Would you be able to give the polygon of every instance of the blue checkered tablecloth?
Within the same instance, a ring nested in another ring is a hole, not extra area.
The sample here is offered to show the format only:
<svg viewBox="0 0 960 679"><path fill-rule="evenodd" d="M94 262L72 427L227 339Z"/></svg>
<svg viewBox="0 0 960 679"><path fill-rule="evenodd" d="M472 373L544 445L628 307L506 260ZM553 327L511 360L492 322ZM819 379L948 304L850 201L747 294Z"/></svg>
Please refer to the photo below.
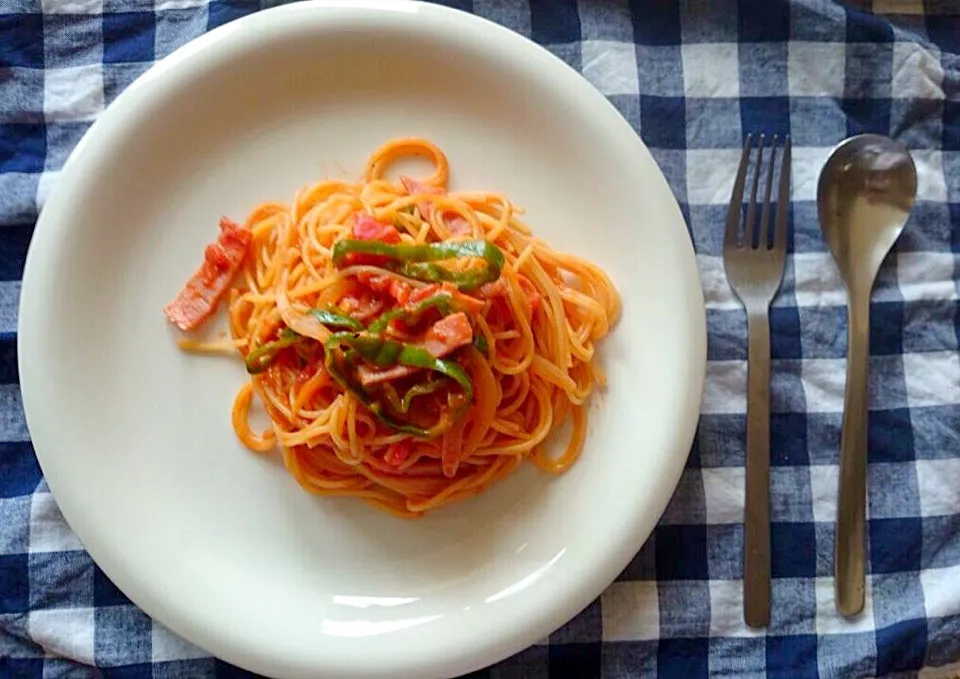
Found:
<svg viewBox="0 0 960 679"><path fill-rule="evenodd" d="M788 677L960 676L960 317L958 309L960 234L960 4L954 0L876 0L844 5L820 0L455 0L452 4L500 22L548 47L585 75L638 130L668 178L692 232L704 287L709 329L709 364L698 435L677 492L653 536L601 598L542 643L474 676L495 678ZM23 418L16 362L16 323L20 275L36 218L68 152L106 105L150 64L208 29L262 8L256 0L0 0L0 677L210 677L249 676L173 635L133 606L95 565L64 521L42 477ZM909 227L880 274L872 308L868 599L865 614L848 622L834 613L832 563L839 432L843 397L846 326L843 290L818 228L814 198L818 171L832 145L863 130L891 134L911 147L920 173L919 199ZM721 258L722 223L743 135L748 131L791 134L794 142L792 248L781 295L772 312L772 482L773 618L768 630L753 631L743 625L741 605L746 321L725 280Z"/></svg>

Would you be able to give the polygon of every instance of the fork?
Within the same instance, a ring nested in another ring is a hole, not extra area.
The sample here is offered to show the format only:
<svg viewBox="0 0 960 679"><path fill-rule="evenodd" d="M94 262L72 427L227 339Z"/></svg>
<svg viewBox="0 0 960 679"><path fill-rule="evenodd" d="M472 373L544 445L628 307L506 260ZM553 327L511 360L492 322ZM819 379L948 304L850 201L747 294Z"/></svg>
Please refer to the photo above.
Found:
<svg viewBox="0 0 960 679"><path fill-rule="evenodd" d="M758 185L764 170L764 135L760 135L750 197L742 230L741 215L746 176L753 149L751 134L745 140L727 215L723 250L724 268L731 287L746 310L748 323L748 380L746 434L744 571L744 619L752 627L763 627L769 624L771 589L769 502L770 432L770 344L769 307L781 285L785 265L787 217L789 203L791 146L789 137L784 137L775 222L772 235L769 228L773 179L776 162L778 137L774 135L770 147L770 157L766 167L765 195L759 220L756 215Z"/></svg>

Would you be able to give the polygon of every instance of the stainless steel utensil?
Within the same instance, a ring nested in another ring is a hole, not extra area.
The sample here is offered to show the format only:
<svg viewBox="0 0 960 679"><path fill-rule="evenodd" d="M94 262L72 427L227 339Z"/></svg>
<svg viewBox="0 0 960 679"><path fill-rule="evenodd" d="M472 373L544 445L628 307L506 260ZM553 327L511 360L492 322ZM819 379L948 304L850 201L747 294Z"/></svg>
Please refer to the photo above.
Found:
<svg viewBox="0 0 960 679"><path fill-rule="evenodd" d="M771 195L777 155L777 137L773 136L768 163L764 163L765 137L760 135L750 197L742 230L741 213L745 181L752 150L752 135L747 135L728 210L723 251L725 271L731 286L747 312L748 326L748 381L746 437L744 578L744 616L748 625L761 628L770 622L769 433L770 346L769 307L781 284L785 265L787 218L789 207L791 147L789 136L784 140L779 182L775 226L770 230ZM765 194L760 219L756 219L757 193L761 175L766 172Z"/></svg>
<svg viewBox="0 0 960 679"><path fill-rule="evenodd" d="M869 330L870 296L880 265L903 230L914 204L917 187L916 167L908 151L901 143L880 135L866 134L846 139L834 149L821 171L818 186L818 211L821 228L848 292L848 341L847 370L840 450L835 552L835 589L836 607L845 617L859 613L864 606L868 383Z"/></svg>

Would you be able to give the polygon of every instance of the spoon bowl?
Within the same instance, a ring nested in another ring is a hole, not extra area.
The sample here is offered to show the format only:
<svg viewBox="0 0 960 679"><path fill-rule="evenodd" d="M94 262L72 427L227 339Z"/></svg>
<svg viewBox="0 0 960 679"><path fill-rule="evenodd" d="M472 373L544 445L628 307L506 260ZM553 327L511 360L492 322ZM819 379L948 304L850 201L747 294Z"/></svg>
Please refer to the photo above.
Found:
<svg viewBox="0 0 960 679"><path fill-rule="evenodd" d="M818 210L821 229L849 292L860 292L864 286L871 289L882 262L900 235L913 208L917 189L917 175L914 162L903 144L888 137L872 134L853 136L835 147L820 174L818 188Z"/></svg>
<svg viewBox="0 0 960 679"><path fill-rule="evenodd" d="M821 172L818 185L818 211L821 228L848 292L848 343L847 372L840 449L835 555L835 589L836 607L845 617L861 613L864 605L865 557L866 546L865 517L866 493L869 330L870 297L879 268L905 227L915 201L918 180L915 165L905 146L887 137L866 133L847 139L834 149Z"/></svg>

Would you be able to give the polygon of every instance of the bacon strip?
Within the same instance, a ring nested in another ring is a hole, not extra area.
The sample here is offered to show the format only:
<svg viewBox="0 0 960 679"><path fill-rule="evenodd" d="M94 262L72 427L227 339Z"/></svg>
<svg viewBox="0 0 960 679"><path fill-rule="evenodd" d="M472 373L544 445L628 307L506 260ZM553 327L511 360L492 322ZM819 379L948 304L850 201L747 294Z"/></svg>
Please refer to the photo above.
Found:
<svg viewBox="0 0 960 679"><path fill-rule="evenodd" d="M367 213L358 213L352 231L352 237L357 240L378 241L390 244L397 244L401 242L400 234L393 225L380 223ZM380 255L357 253L351 253L346 256L345 261L347 265L363 265L380 266L388 259Z"/></svg>
<svg viewBox="0 0 960 679"><path fill-rule="evenodd" d="M460 347L471 343L473 339L472 329L465 313L459 312L445 317L439 320L428 329L423 340L418 345L438 358L448 354Z"/></svg>
<svg viewBox="0 0 960 679"><path fill-rule="evenodd" d="M359 281L376 293L386 294L398 301L401 305L405 305L414 290L412 285L396 275L382 274L374 274L363 272L356 275L358 281Z"/></svg>
<svg viewBox="0 0 960 679"><path fill-rule="evenodd" d="M251 233L226 217L222 217L219 224L221 231L217 240L206 247L203 262L174 300L164 307L164 312L169 321L181 329L187 331L195 329L214 313L229 284L242 265L252 237Z"/></svg>
<svg viewBox="0 0 960 679"><path fill-rule="evenodd" d="M394 226L376 221L373 217L365 213L360 213L357 217L353 229L353 237L360 240L374 240L392 244L401 243L400 235Z"/></svg>

